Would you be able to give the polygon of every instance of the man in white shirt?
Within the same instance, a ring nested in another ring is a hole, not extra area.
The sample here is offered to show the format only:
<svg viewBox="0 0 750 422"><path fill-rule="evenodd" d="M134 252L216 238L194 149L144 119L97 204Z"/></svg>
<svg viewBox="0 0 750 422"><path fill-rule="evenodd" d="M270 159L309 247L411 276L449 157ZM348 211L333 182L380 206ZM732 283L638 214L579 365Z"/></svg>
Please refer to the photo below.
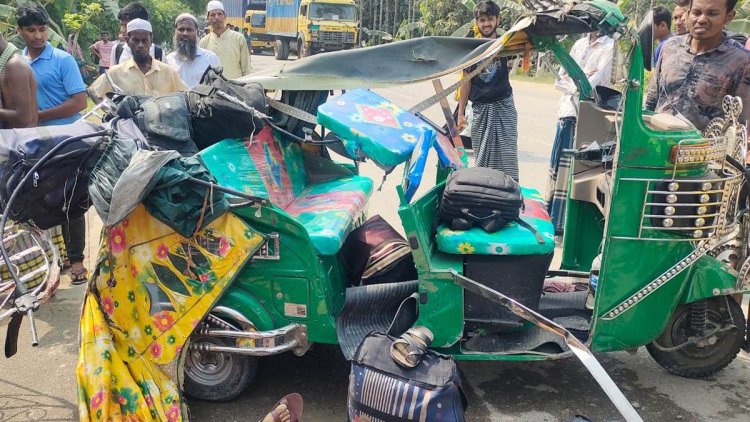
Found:
<svg viewBox="0 0 750 422"><path fill-rule="evenodd" d="M546 197L547 209L551 216L556 235L562 235L565 218L565 209L569 184L569 177L570 157L562 157L562 151L573 147L578 107L578 91L572 80L562 68L555 87L564 94L559 103L557 132L552 151ZM612 67L614 48L614 40L607 36L598 37L597 32L593 32L575 42L569 54L582 69L593 89L597 86L609 87L612 74Z"/></svg>
<svg viewBox="0 0 750 422"><path fill-rule="evenodd" d="M120 34L127 34L127 26L130 21L137 19L149 20L149 15L147 9L141 4L137 2L132 2L122 8L118 14L118 19L120 23ZM118 42L112 49L110 55L110 66L124 63L128 60L133 57L132 52L126 41L124 42ZM149 50L150 55L157 60L164 61L162 48L157 46L152 43Z"/></svg>
<svg viewBox="0 0 750 422"><path fill-rule="evenodd" d="M183 13L176 18L175 23L175 31L173 44L177 50L168 55L166 59L168 64L173 68L179 72L181 78L190 89L200 83L201 78L209 66L220 66L220 61L218 57L215 53L199 47L197 35L198 25L197 19L192 15L188 13Z"/></svg>

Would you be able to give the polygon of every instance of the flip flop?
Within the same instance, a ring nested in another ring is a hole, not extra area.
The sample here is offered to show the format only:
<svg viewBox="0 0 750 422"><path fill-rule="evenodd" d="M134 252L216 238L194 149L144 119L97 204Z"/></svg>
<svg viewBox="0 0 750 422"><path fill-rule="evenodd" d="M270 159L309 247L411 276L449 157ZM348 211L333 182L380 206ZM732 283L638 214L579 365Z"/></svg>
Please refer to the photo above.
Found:
<svg viewBox="0 0 750 422"><path fill-rule="evenodd" d="M275 422L281 422L282 420L277 410L276 410L280 404L285 404L290 414L290 422L302 422L303 400L301 395L297 393L292 393L285 396L276 403L273 408L271 414Z"/></svg>
<svg viewBox="0 0 750 422"><path fill-rule="evenodd" d="M74 285L78 285L86 283L88 280L88 270L83 266L82 269L78 271L70 270L71 284Z"/></svg>

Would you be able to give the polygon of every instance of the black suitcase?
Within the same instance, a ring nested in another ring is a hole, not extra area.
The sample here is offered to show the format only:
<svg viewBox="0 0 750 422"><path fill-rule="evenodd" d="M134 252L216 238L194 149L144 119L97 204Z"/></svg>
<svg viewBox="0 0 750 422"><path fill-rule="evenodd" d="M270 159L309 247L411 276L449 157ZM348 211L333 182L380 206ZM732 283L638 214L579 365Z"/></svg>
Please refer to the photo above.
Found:
<svg viewBox="0 0 750 422"><path fill-rule="evenodd" d="M523 200L518 183L502 171L483 167L473 167L456 170L448 176L439 209L440 218L454 230L467 230L473 227L481 227L488 232L494 232L500 229L512 221L518 221Z"/></svg>

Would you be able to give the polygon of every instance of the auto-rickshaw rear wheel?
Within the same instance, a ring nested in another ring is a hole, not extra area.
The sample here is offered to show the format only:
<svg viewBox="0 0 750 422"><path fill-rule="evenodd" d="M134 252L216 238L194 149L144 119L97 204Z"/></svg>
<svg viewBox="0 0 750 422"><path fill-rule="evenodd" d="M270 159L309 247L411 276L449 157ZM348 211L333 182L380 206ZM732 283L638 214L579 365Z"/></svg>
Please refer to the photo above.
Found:
<svg viewBox="0 0 750 422"><path fill-rule="evenodd" d="M746 321L740 305L730 295L701 300L695 303L678 306L664 332L647 347L648 352L656 362L673 374L689 378L701 378L710 376L724 368L736 357L744 343Z"/></svg>
<svg viewBox="0 0 750 422"><path fill-rule="evenodd" d="M184 393L191 398L209 402L229 402L244 391L256 375L258 366L258 358L232 353L208 352L190 349L186 351L184 367ZM189 340L192 345L206 343L210 345L236 347L235 342L223 338L193 335Z"/></svg>

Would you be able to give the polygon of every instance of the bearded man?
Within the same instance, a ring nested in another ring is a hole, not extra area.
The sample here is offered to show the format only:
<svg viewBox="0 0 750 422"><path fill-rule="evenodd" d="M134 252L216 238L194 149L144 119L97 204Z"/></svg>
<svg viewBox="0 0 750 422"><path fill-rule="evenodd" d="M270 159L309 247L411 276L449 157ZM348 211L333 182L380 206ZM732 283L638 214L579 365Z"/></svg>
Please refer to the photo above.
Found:
<svg viewBox="0 0 750 422"><path fill-rule="evenodd" d="M202 77L209 66L220 66L220 60L216 54L208 50L198 47L198 40L197 36L198 26L198 21L194 16L188 13L183 13L176 18L175 23L175 31L173 44L177 50L167 55L167 64L179 72L181 78L190 89L199 83Z"/></svg>
<svg viewBox="0 0 750 422"><path fill-rule="evenodd" d="M187 87L180 77L176 70L152 57L149 52L152 41L152 26L148 21L141 19L134 19L127 24L128 45L133 56L123 63L112 67L95 81L88 90L92 97L103 99L107 93L112 92L135 95L157 96L179 91L188 91Z"/></svg>

